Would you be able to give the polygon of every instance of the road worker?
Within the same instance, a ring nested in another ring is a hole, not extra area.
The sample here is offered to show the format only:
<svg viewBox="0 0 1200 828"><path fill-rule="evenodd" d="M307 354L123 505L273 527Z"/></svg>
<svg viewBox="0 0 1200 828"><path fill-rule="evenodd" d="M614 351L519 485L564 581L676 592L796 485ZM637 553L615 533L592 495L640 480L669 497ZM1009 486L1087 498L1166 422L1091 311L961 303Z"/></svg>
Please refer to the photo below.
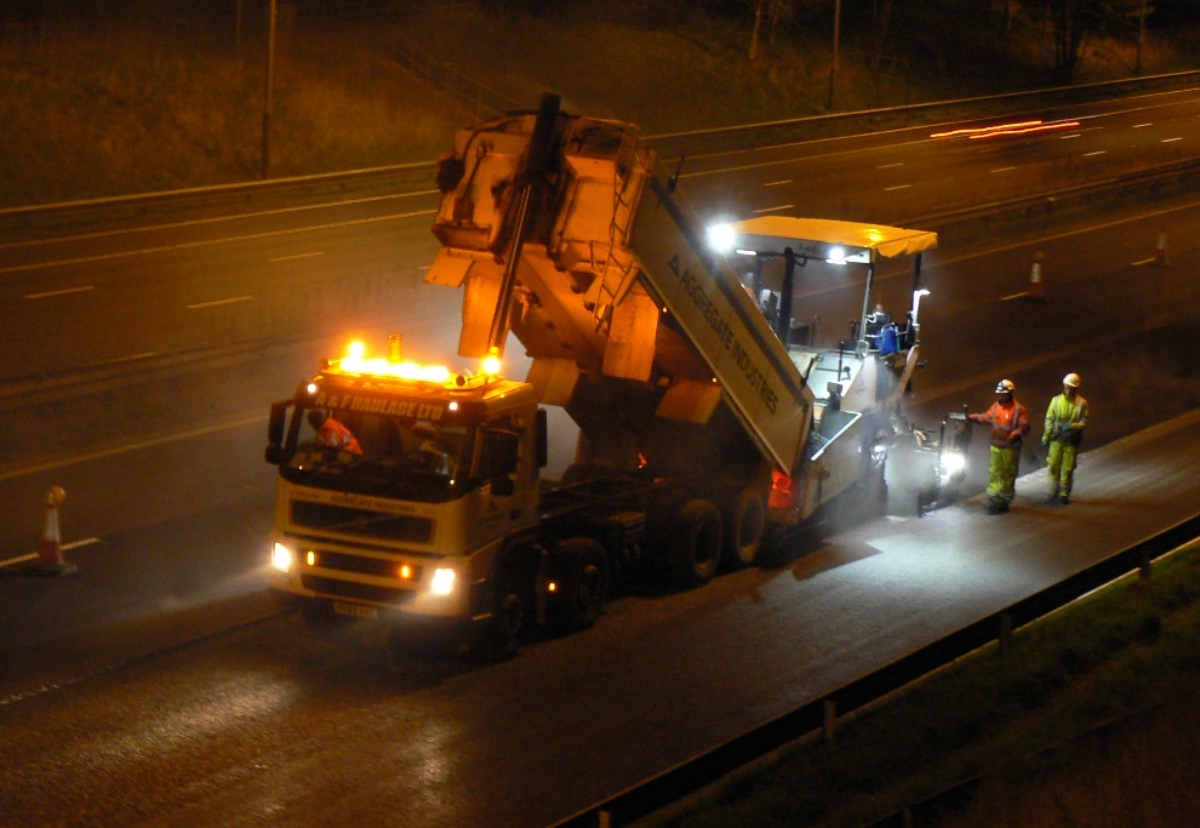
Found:
<svg viewBox="0 0 1200 828"><path fill-rule="evenodd" d="M995 388L997 399L986 412L969 414L970 421L991 425L987 495L988 503L987 509L990 514L1002 513L1008 510L1015 493L1015 481L1018 473L1021 447L1030 426L1027 410L1014 398L1015 386L1012 381L1003 378Z"/></svg>
<svg viewBox="0 0 1200 828"><path fill-rule="evenodd" d="M441 438L437 430L431 425L424 423L417 423L412 428L412 433L422 441L416 449L416 457L428 471L450 478L454 477L456 464L453 452Z"/></svg>
<svg viewBox="0 0 1200 828"><path fill-rule="evenodd" d="M307 416L310 424L316 432L318 442L325 446L349 452L356 455L362 455L363 451L358 441L349 428L320 409L311 409Z"/></svg>
<svg viewBox="0 0 1200 828"><path fill-rule="evenodd" d="M1081 382L1080 376L1072 371L1063 378L1063 392L1052 399L1047 410L1041 444L1047 448L1047 459L1050 487L1050 499L1065 505L1069 502L1069 497L1073 484L1073 476L1077 463L1077 455L1088 420L1088 403L1078 392Z"/></svg>

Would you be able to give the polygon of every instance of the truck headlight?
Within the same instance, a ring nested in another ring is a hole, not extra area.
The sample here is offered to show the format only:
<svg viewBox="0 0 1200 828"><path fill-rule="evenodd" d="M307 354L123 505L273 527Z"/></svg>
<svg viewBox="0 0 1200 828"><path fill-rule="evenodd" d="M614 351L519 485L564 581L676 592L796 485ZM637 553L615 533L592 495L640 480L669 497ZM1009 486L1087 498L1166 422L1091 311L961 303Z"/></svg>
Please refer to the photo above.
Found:
<svg viewBox="0 0 1200 828"><path fill-rule="evenodd" d="M275 542L272 549L271 562L273 567L277 570L284 573L289 572L295 559L294 551L285 544L280 542Z"/></svg>
<svg viewBox="0 0 1200 828"><path fill-rule="evenodd" d="M430 590L431 594L439 596L446 596L451 594L454 590L456 578L456 573L454 569L446 568L437 568L433 575Z"/></svg>

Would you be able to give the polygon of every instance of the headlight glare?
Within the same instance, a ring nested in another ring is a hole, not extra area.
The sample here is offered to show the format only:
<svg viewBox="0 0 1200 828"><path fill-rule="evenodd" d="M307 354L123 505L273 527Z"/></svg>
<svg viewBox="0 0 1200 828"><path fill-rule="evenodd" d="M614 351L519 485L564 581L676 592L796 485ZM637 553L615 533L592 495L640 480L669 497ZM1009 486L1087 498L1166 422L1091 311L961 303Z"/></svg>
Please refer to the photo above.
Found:
<svg viewBox="0 0 1200 828"><path fill-rule="evenodd" d="M963 454L956 452L949 452L944 454L941 461L944 475L953 475L963 470L966 465L966 458Z"/></svg>
<svg viewBox="0 0 1200 828"><path fill-rule="evenodd" d="M284 573L289 572L294 560L294 554L291 548L281 542L275 542L272 549L271 562L274 568L279 571Z"/></svg>
<svg viewBox="0 0 1200 828"><path fill-rule="evenodd" d="M455 586L456 576L455 570L448 568L437 568L434 573L431 584L430 591L433 595L442 596L450 595L453 591Z"/></svg>

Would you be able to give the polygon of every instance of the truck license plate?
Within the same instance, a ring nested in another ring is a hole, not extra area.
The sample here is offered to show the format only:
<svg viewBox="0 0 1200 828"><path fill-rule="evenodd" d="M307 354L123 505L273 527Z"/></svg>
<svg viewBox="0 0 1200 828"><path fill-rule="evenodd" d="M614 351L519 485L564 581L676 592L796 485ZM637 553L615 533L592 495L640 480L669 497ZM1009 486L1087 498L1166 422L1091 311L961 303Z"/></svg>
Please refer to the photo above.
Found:
<svg viewBox="0 0 1200 828"><path fill-rule="evenodd" d="M333 607L334 611L339 614L364 618L378 619L378 610L375 608L340 602L334 602Z"/></svg>

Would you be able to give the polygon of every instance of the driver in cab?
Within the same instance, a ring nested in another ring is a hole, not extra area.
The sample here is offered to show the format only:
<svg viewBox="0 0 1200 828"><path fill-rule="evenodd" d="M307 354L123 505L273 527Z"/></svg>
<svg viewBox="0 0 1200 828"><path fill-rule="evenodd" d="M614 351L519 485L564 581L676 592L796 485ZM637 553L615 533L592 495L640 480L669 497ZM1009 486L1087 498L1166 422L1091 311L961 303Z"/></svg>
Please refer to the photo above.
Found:
<svg viewBox="0 0 1200 828"><path fill-rule="evenodd" d="M334 448L361 456L363 451L357 439L349 428L320 409L313 409L308 412L308 422L316 432L317 440L322 446Z"/></svg>

